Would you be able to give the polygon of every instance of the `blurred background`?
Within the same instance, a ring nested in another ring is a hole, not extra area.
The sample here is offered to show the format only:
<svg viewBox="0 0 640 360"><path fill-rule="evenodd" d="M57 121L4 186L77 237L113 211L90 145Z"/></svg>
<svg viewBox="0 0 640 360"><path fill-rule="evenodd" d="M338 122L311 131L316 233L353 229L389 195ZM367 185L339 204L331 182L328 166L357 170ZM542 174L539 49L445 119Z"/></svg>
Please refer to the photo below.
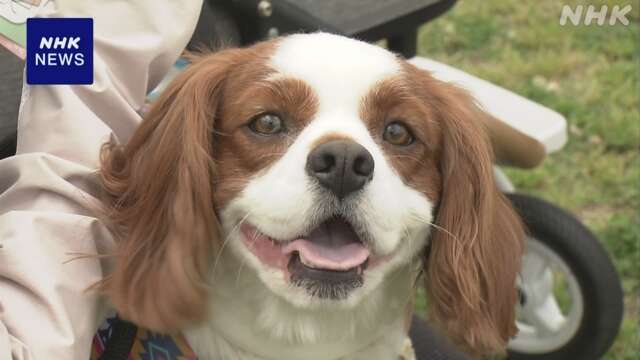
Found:
<svg viewBox="0 0 640 360"><path fill-rule="evenodd" d="M529 1L511 0L479 1L461 0L445 15L421 27L418 39L418 54L440 61L504 87L561 113L568 119L569 141L565 148L549 156L541 166L531 170L506 170L521 192L533 194L569 210L583 221L599 238L609 252L622 279L625 296L625 315L619 335L604 359L640 359L640 81L640 3L619 1ZM559 24L559 15L564 4L577 5L632 5L632 11L627 16L631 24L607 26Z"/></svg>

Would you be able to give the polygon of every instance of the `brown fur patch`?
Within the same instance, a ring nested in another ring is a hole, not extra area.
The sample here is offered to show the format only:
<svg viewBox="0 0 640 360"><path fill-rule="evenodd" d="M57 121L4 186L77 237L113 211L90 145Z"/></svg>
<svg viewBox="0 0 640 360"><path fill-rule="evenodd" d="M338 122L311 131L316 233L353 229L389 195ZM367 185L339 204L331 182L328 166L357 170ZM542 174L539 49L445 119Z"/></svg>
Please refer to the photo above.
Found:
<svg viewBox="0 0 640 360"><path fill-rule="evenodd" d="M300 80L288 78L276 78L272 80L241 75L237 79L232 71L230 76L235 79L224 90L225 102L217 116L214 152L218 167L215 201L217 209L223 207L244 188L251 177L267 167L283 155L302 129L310 122L317 109L317 99L310 87ZM285 133L269 136L264 136L251 132L246 126L252 118L263 113L274 113L279 115L284 122L286 129ZM247 64L237 70L241 72L243 67L255 67L255 64Z"/></svg>
<svg viewBox="0 0 640 360"><path fill-rule="evenodd" d="M433 109L429 107L421 100L403 77L396 77L379 82L362 101L360 111L360 116L366 124L373 138L382 149L388 161L399 174L407 185L424 193L430 200L437 202L441 188L441 181L438 169L441 141L440 127ZM407 146L398 146L390 144L383 140L383 131L388 124L397 121L401 122L409 127L415 139L413 143Z"/></svg>
<svg viewBox="0 0 640 360"><path fill-rule="evenodd" d="M265 111L279 113L293 132L299 131L315 112L316 102L311 90L299 81L288 79L265 81L272 71L266 64L275 44L273 40L245 49L231 49L193 59L194 63L178 76L156 102L128 143L123 146L110 141L102 147L100 174L104 191L104 215L118 241L116 267L101 285L121 316L152 330L170 332L183 328L187 323L204 319L207 299L208 273L213 256L222 245L218 221L215 210L225 205L244 185L248 178L277 159L287 148L290 138L286 136L263 138L250 132L245 125L253 116ZM166 292L167 283L173 288Z"/></svg>
<svg viewBox="0 0 640 360"><path fill-rule="evenodd" d="M436 80L427 73L403 61L403 74L383 81L376 85L362 101L360 113L374 139L383 150L389 162L408 185L423 193L437 205L435 223L430 240L430 245L424 255L425 281L429 297L431 318L456 342L474 354L504 351L508 338L515 334L515 306L518 298L514 281L519 270L522 251L523 228L516 214L494 183L492 168L493 153L482 123L488 115L478 108L470 95L453 85ZM410 128L415 140L409 146L395 146L384 141L383 134L386 125L398 121Z"/></svg>
<svg viewBox="0 0 640 360"><path fill-rule="evenodd" d="M404 63L405 79L411 90L429 110L432 120L438 124L440 140L436 163L442 186L440 194L435 222L440 229L433 229L428 250L425 254L425 280L430 302L430 316L458 343L474 354L481 354L504 351L509 338L516 334L515 317L515 308L518 298L515 284L523 250L524 231L520 220L508 201L496 186L493 175L493 153L482 123L486 114L476 105L474 99L465 91L450 84L439 81L408 63Z"/></svg>

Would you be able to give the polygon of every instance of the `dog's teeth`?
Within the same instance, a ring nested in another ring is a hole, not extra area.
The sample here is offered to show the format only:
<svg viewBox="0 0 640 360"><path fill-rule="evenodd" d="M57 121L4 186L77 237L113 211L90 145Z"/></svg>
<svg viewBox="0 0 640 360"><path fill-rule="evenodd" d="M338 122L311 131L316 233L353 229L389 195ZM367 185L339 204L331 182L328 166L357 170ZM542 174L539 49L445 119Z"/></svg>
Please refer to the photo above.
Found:
<svg viewBox="0 0 640 360"><path fill-rule="evenodd" d="M301 263L308 267L313 268L314 268L314 266L306 260L302 254L299 254L299 256Z"/></svg>

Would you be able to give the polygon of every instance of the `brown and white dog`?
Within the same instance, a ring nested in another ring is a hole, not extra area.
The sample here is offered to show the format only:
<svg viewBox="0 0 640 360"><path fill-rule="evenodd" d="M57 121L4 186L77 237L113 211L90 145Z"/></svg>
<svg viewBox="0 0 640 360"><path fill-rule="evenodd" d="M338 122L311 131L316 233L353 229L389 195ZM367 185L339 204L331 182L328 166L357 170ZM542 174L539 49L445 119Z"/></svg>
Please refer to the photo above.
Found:
<svg viewBox="0 0 640 360"><path fill-rule="evenodd" d="M515 331L516 277L520 265L522 228L515 213L495 186L492 173L492 152L480 121L486 116L466 92L436 79L380 47L326 33L289 36L242 49L230 49L199 58L170 85L126 145L108 144L104 147L101 174L106 193L106 215L119 241L116 267L103 286L119 314L146 328L167 332L182 331L201 359L396 359L406 335L405 316L417 278L424 273L432 320L465 350L477 354L502 350Z"/></svg>

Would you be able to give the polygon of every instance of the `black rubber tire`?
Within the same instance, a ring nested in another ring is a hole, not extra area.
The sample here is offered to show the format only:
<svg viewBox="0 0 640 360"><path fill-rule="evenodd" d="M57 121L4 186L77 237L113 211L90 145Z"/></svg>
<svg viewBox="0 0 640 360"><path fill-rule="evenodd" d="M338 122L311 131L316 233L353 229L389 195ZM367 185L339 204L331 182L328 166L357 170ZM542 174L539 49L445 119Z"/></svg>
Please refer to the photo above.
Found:
<svg viewBox="0 0 640 360"><path fill-rule="evenodd" d="M509 359L520 360L565 360L569 359L592 360L600 359L612 344L619 330L623 314L623 293L619 277L606 251L595 236L576 218L561 208L535 197L519 194L506 194L521 216L528 229L529 235L547 246L566 262L578 281L584 302L584 315L576 335L564 346L550 353L538 354L531 354L509 351Z"/></svg>

